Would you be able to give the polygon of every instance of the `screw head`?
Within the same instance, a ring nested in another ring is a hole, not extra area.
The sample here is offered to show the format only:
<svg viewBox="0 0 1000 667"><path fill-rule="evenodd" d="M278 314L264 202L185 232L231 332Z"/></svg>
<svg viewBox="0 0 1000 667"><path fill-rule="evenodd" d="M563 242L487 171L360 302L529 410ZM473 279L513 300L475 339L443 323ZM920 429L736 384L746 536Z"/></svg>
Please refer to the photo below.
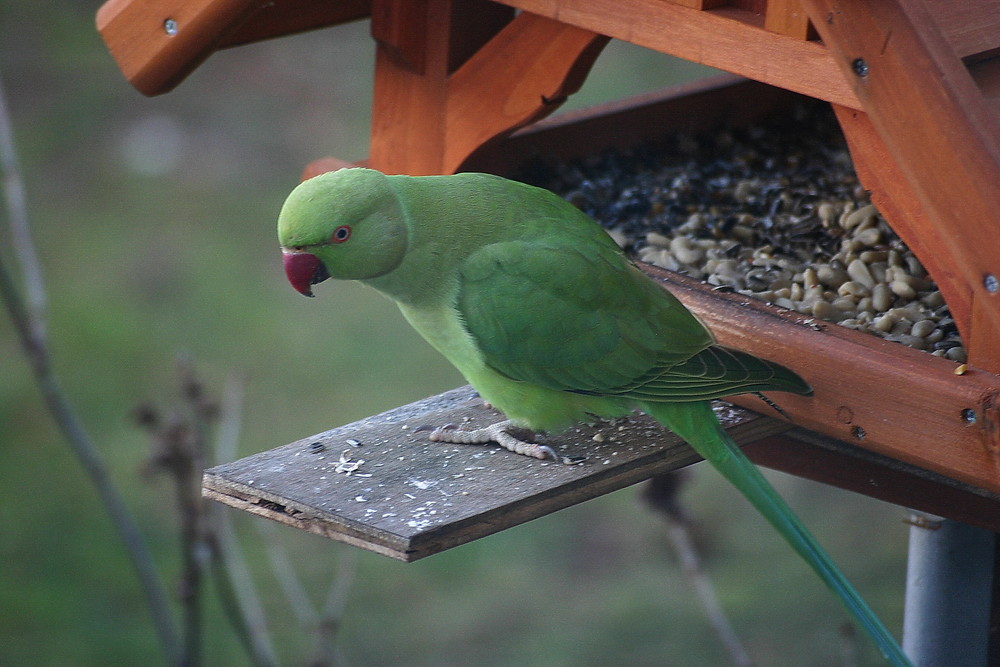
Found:
<svg viewBox="0 0 1000 667"><path fill-rule="evenodd" d="M971 408L967 408L962 410L961 414L962 418L966 423L971 424L976 423L977 419L977 414L975 410Z"/></svg>
<svg viewBox="0 0 1000 667"><path fill-rule="evenodd" d="M1000 289L1000 279L998 279L996 275L992 274L987 274L983 280L983 284L986 290L990 293L997 293Z"/></svg>
<svg viewBox="0 0 1000 667"><path fill-rule="evenodd" d="M869 66L864 58L857 58L851 62L851 66L854 73L860 77L866 77L869 73Z"/></svg>
<svg viewBox="0 0 1000 667"><path fill-rule="evenodd" d="M176 20L169 18L163 22L163 28L166 34L170 36L177 34L178 30L178 24Z"/></svg>

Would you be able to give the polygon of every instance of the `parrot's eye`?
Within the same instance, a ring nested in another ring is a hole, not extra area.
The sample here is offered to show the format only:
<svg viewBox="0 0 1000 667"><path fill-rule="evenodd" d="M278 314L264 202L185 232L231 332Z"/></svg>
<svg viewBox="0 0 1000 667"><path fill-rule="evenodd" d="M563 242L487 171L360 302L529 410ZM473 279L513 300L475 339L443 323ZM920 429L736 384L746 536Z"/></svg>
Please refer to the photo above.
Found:
<svg viewBox="0 0 1000 667"><path fill-rule="evenodd" d="M347 225L343 225L336 228L333 232L330 239L331 243L342 243L348 240L351 235L351 227Z"/></svg>

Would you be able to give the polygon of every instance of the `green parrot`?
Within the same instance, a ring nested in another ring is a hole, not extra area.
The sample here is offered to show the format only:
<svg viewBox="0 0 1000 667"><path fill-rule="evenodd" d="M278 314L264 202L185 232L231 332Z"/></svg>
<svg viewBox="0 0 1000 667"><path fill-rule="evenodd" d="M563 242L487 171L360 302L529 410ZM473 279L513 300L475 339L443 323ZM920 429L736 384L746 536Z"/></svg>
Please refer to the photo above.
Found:
<svg viewBox="0 0 1000 667"><path fill-rule="evenodd" d="M893 664L909 664L899 645L769 483L722 429L709 400L746 392L781 391L810 395L811 387L789 369L748 354L716 345L709 330L672 295L640 271L595 221L551 192L488 174L410 177L351 167L305 180L290 194L279 215L278 231L287 279L299 293L312 297L312 286L329 278L361 281L394 300L410 324L463 374L483 399L504 413L507 420L474 432L439 427L430 439L458 443L496 443L519 454L558 459L552 448L517 438L520 429L555 432L595 417L618 418L639 408L686 441L741 491L839 597Z"/></svg>

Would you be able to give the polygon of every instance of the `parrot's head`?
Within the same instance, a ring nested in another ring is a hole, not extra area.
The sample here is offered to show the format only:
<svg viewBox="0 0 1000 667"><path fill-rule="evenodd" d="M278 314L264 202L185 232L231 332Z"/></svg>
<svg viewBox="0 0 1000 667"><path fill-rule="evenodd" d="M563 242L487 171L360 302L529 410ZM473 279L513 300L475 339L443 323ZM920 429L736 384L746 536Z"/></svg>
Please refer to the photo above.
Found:
<svg viewBox="0 0 1000 667"><path fill-rule="evenodd" d="M329 278L354 280L378 277L390 272L401 263L407 249L407 233L405 215L387 177L378 171L360 168L352 168L325 173L305 181L293 190L282 207L278 221L278 235L282 250L287 278L295 289L306 296L313 296L311 286Z"/></svg>

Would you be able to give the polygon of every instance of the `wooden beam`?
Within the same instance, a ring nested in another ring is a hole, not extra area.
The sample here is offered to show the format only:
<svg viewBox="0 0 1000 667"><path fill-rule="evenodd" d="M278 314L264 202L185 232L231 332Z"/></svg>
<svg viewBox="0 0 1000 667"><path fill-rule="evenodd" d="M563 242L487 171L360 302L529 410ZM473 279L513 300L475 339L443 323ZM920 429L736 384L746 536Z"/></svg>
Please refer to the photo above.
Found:
<svg viewBox="0 0 1000 667"><path fill-rule="evenodd" d="M811 26L809 19L799 0L767 0L764 29L801 40L816 39L815 31Z"/></svg>
<svg viewBox="0 0 1000 667"><path fill-rule="evenodd" d="M527 126L501 141L486 145L471 155L459 168L463 171L483 171L511 177L528 162L540 155L550 159L575 159L613 148L628 149L667 133L684 132L693 134L706 133L725 126L745 126L790 108L801 95L729 74L720 74L652 92L583 109L566 112Z"/></svg>
<svg viewBox="0 0 1000 667"><path fill-rule="evenodd" d="M127 80L143 94L156 95L170 91L192 72L217 49L362 18L369 13L370 0L278 0L266 3L259 0L108 0L99 9L96 16L97 29Z"/></svg>
<svg viewBox="0 0 1000 667"><path fill-rule="evenodd" d="M933 27L940 31L960 59L988 56L1000 49L1000 0L955 0L948 2L940 0L933 0L922 3L933 20Z"/></svg>
<svg viewBox="0 0 1000 667"><path fill-rule="evenodd" d="M254 11L255 3L250 0L110 0L99 8L96 19L98 30L126 78L143 94L154 95L171 90L213 52L229 30Z"/></svg>
<svg viewBox="0 0 1000 667"><path fill-rule="evenodd" d="M958 365L922 351L774 307L742 295L716 292L709 286L645 264L642 269L659 280L711 329L719 342L771 360L795 370L813 386L816 395L807 397L783 394L774 396L794 424L993 493L1000 493L1000 429L997 406L1000 395L1000 376L974 369L957 375ZM747 396L729 399L742 406L760 410L758 398Z"/></svg>
<svg viewBox="0 0 1000 667"><path fill-rule="evenodd" d="M800 93L853 108L859 108L861 103L823 44L763 30L764 15L743 9L724 7L703 11L660 0L594 0L587 2L564 2L560 0L500 0L512 6L618 39Z"/></svg>
<svg viewBox="0 0 1000 667"><path fill-rule="evenodd" d="M793 429L785 433L749 443L743 447L744 451L756 464L851 491L911 509L943 517L1000 533L1000 495L967 486L947 477L911 466L858 447L802 429Z"/></svg>
<svg viewBox="0 0 1000 667"><path fill-rule="evenodd" d="M469 57L459 63L448 55L457 35L469 35L464 23L481 18L467 13L454 14L452 0L432 0L414 5L387 0L376 1L372 29L378 41L370 160L369 165L386 173L433 174L454 172L468 155L486 143L553 112L578 87L608 38L526 12L506 23L497 20L494 31L482 32L477 48L464 48Z"/></svg>
<svg viewBox="0 0 1000 667"><path fill-rule="evenodd" d="M224 36L218 48L226 48L341 24L370 17L372 0L271 0L267 2L257 2L259 8L249 15L246 20Z"/></svg>
<svg viewBox="0 0 1000 667"><path fill-rule="evenodd" d="M449 82L449 95L446 119L448 133L441 173L453 173L471 153L492 141L551 114L571 95L579 89L609 38L529 13L522 13L517 18L454 73Z"/></svg>

